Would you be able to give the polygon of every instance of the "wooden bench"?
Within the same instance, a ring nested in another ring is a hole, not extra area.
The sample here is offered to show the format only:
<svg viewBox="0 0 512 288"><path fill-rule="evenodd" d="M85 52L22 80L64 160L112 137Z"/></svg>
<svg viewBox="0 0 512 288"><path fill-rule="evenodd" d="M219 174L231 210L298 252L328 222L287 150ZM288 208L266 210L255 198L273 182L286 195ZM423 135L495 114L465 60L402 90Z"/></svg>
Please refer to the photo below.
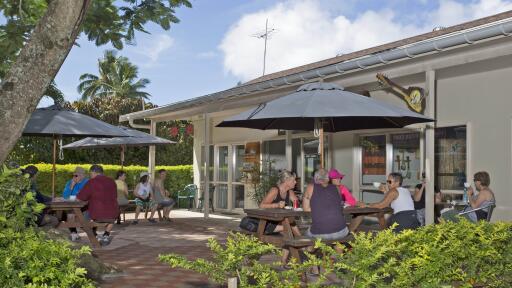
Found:
<svg viewBox="0 0 512 288"><path fill-rule="evenodd" d="M299 236L301 237L296 237L292 239L285 239L283 243L285 247L289 246L298 248L302 248L312 246L314 246L316 239L305 236ZM354 240L354 237L351 233L344 238L339 240L322 240L322 242L329 245L333 245L337 243L347 243Z"/></svg>
<svg viewBox="0 0 512 288"><path fill-rule="evenodd" d="M120 205L119 208L120 212L120 217L121 213L123 217L123 222L126 222L126 215L125 217L126 212L130 212L135 211L136 207L135 200L129 200L129 203L125 205ZM162 208L159 204L157 208L158 217L161 222L162 219L162 212L163 206ZM144 216L146 220L151 209L147 208L149 209L144 209ZM118 221L118 224L120 224L120 221ZM118 218L121 220L121 217Z"/></svg>

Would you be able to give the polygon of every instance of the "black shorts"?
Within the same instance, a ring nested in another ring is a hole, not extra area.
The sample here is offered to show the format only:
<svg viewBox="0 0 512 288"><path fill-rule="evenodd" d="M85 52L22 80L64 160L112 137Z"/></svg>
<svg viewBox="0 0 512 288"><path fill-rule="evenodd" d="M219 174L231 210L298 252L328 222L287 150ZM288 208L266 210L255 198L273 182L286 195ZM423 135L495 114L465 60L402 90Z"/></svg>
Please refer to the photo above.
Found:
<svg viewBox="0 0 512 288"><path fill-rule="evenodd" d="M395 223L399 224L398 225L398 226L394 228L394 232L398 233L406 229L415 229L419 227L420 225L415 210L408 210L406 211L401 211L397 213L392 215L389 220L389 226L390 226Z"/></svg>

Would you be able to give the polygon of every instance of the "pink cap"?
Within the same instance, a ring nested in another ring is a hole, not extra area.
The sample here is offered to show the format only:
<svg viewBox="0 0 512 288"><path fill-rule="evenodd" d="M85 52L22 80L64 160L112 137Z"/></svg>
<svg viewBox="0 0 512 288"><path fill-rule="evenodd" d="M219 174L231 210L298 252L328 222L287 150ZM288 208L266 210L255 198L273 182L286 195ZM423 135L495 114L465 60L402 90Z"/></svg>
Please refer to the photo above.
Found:
<svg viewBox="0 0 512 288"><path fill-rule="evenodd" d="M345 175L341 173L337 170L335 169L331 169L328 174L330 179L338 179L342 180Z"/></svg>

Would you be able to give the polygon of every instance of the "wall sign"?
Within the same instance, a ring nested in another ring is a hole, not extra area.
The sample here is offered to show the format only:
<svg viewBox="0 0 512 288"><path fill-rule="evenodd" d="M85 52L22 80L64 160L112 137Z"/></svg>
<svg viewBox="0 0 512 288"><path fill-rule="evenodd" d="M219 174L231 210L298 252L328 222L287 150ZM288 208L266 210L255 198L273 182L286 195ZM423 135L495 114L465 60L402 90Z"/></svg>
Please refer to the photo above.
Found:
<svg viewBox="0 0 512 288"><path fill-rule="evenodd" d="M406 102L409 109L415 112L423 114L425 107L425 92L423 88L413 86L405 88L397 84L381 73L377 73L376 77L377 77L379 83L392 91L396 95L402 99Z"/></svg>

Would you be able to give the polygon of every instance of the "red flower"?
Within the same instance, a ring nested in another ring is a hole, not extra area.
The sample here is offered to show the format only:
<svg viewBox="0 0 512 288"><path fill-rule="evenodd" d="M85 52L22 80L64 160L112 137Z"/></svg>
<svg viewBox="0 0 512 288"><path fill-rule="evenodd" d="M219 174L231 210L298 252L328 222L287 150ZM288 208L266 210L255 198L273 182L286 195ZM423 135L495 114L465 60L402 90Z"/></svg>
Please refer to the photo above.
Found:
<svg viewBox="0 0 512 288"><path fill-rule="evenodd" d="M178 135L179 131L178 127L171 127L170 130L170 134L172 137L176 137Z"/></svg>
<svg viewBox="0 0 512 288"><path fill-rule="evenodd" d="M193 130L193 126L194 125L190 124L186 126L186 134L189 135L193 135L194 129Z"/></svg>

